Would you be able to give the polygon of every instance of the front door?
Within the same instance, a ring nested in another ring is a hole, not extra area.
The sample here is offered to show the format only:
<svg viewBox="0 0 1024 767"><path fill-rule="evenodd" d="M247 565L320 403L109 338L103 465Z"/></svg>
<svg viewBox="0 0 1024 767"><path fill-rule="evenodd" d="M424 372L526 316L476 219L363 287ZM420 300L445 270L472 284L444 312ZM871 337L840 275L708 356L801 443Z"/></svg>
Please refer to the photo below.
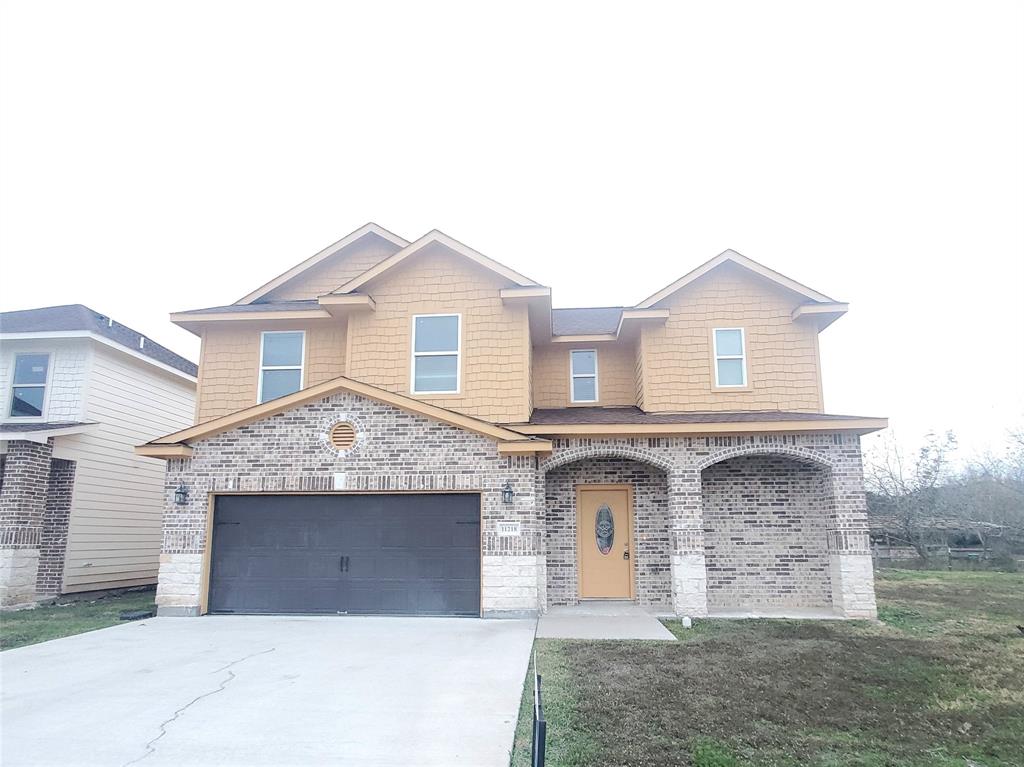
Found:
<svg viewBox="0 0 1024 767"><path fill-rule="evenodd" d="M627 485L578 485L577 490L577 543L579 578L579 598L584 599L631 599L633 595L631 487Z"/></svg>

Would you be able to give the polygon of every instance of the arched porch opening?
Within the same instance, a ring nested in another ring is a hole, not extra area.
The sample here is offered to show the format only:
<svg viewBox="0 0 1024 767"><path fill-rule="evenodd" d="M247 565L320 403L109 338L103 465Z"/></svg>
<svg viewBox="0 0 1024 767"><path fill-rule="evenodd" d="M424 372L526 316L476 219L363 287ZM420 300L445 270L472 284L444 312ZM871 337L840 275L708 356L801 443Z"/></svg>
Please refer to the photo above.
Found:
<svg viewBox="0 0 1024 767"><path fill-rule="evenodd" d="M824 459L797 451L753 447L700 465L701 501L707 583L708 613L831 610L833 603L829 535L834 526L834 495L831 466Z"/></svg>

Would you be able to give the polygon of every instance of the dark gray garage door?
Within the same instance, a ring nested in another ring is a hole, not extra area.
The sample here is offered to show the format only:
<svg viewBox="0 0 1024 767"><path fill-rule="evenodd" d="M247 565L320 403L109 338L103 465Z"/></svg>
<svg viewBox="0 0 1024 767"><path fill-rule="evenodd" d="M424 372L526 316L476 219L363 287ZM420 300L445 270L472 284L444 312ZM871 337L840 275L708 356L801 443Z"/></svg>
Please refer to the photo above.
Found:
<svg viewBox="0 0 1024 767"><path fill-rule="evenodd" d="M430 494L426 495L320 495L217 496L213 531L209 605L210 612L259 613L328 613L415 615L480 615L480 539L479 496L463 494Z"/></svg>

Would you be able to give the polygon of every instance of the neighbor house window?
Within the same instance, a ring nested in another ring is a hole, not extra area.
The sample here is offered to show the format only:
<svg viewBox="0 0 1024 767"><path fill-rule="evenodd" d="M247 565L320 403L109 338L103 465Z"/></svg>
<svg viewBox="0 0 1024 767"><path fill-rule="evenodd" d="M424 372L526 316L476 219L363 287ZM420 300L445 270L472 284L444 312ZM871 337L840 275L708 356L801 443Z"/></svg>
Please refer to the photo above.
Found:
<svg viewBox="0 0 1024 767"><path fill-rule="evenodd" d="M265 402L300 390L303 385L303 364L305 335L303 331L262 332L258 402Z"/></svg>
<svg viewBox="0 0 1024 767"><path fill-rule="evenodd" d="M719 328L714 330L714 350L716 386L721 387L745 387L747 383L744 330L740 328Z"/></svg>
<svg viewBox="0 0 1024 767"><path fill-rule="evenodd" d="M460 314L441 315L418 315L413 317L412 342L412 390L413 394L438 393L457 393L459 389L460 347Z"/></svg>
<svg viewBox="0 0 1024 767"><path fill-rule="evenodd" d="M588 402L596 402L598 398L597 363L597 355L596 350L574 350L570 352L571 372L571 401L575 403Z"/></svg>
<svg viewBox="0 0 1024 767"><path fill-rule="evenodd" d="M49 354L17 354L15 358L12 397L10 411L10 417L42 417L48 373Z"/></svg>

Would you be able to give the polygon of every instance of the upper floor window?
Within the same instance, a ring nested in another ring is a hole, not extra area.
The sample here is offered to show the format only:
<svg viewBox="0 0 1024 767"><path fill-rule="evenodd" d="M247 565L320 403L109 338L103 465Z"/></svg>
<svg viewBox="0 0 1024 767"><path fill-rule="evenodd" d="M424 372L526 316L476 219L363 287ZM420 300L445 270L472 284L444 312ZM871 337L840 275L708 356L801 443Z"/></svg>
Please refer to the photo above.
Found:
<svg viewBox="0 0 1024 767"><path fill-rule="evenodd" d="M717 387L743 387L747 385L747 372L746 367L744 330L740 328L715 328L714 335L715 377Z"/></svg>
<svg viewBox="0 0 1024 767"><path fill-rule="evenodd" d="M440 315L417 315L413 317L412 346L412 394L459 393L460 350L461 335L460 330L461 316L457 314Z"/></svg>
<svg viewBox="0 0 1024 767"><path fill-rule="evenodd" d="M598 401L597 354L596 350L573 350L570 352L571 398L572 403L593 402Z"/></svg>
<svg viewBox="0 0 1024 767"><path fill-rule="evenodd" d="M305 331L268 331L262 333L258 402L265 402L300 390L303 385L303 368Z"/></svg>
<svg viewBox="0 0 1024 767"><path fill-rule="evenodd" d="M42 417L48 375L49 355L45 354L19 354L15 356L13 386L10 413L10 417Z"/></svg>

